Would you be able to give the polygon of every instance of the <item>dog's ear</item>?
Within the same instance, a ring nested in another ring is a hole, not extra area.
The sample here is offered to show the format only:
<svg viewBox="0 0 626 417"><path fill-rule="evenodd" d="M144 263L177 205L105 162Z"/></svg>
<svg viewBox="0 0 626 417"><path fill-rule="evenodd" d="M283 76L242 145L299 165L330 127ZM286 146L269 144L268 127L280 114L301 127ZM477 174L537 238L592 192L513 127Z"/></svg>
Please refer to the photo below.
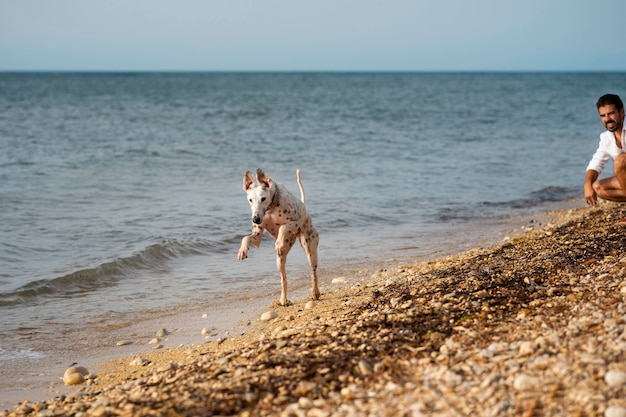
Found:
<svg viewBox="0 0 626 417"><path fill-rule="evenodd" d="M273 183L271 178L267 177L263 170L259 168L257 168L257 181L262 187L267 188L271 188L271 187Z"/></svg>
<svg viewBox="0 0 626 417"><path fill-rule="evenodd" d="M254 186L254 182L253 175L250 171L247 171L244 176L243 181L243 188L245 192L247 192Z"/></svg>

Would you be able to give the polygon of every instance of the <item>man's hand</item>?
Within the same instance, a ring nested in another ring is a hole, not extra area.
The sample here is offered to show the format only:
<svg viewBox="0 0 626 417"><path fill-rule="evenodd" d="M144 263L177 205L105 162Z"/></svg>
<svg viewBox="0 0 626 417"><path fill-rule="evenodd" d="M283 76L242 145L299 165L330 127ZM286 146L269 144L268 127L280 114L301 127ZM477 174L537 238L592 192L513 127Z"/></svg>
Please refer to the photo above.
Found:
<svg viewBox="0 0 626 417"><path fill-rule="evenodd" d="M587 170L584 185L584 197L587 204L595 207L597 204L597 194L594 188L593 189L593 184L597 179L599 175L598 171L592 170Z"/></svg>
<svg viewBox="0 0 626 417"><path fill-rule="evenodd" d="M595 207L597 204L597 194L595 191L592 186L589 186L585 185L584 197L587 204Z"/></svg>

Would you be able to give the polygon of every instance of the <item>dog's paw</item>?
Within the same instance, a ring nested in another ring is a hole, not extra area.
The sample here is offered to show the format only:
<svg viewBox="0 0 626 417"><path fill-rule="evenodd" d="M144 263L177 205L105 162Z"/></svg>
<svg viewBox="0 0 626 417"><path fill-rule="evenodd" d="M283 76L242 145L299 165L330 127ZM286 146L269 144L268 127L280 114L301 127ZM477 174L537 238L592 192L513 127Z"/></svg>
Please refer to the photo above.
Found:
<svg viewBox="0 0 626 417"><path fill-rule="evenodd" d="M312 291L312 299L315 300L319 300L319 299L321 295L320 291L317 288Z"/></svg>
<svg viewBox="0 0 626 417"><path fill-rule="evenodd" d="M240 250L238 253L238 260L245 260L247 257L248 250Z"/></svg>

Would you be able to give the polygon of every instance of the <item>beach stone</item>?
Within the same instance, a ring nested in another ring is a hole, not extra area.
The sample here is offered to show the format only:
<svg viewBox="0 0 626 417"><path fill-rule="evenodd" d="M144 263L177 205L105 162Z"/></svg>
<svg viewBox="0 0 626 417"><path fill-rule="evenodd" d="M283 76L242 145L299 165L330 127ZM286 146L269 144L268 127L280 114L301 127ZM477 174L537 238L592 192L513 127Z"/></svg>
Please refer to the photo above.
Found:
<svg viewBox="0 0 626 417"><path fill-rule="evenodd" d="M63 377L63 381L65 385L75 385L83 383L85 381L85 377L90 373L85 367L81 366L75 366L77 365L67 368Z"/></svg>
<svg viewBox="0 0 626 417"><path fill-rule="evenodd" d="M278 315L275 311L271 310L273 311L268 311L262 314L261 317L261 321L269 321L278 317Z"/></svg>
<svg viewBox="0 0 626 417"><path fill-rule="evenodd" d="M513 385L516 390L521 391L529 391L533 390L537 388L539 384L539 379L525 374L521 374L516 377Z"/></svg>
<svg viewBox="0 0 626 417"><path fill-rule="evenodd" d="M607 417L626 417L626 408L624 408L617 406L609 406L605 411L604 416Z"/></svg>
<svg viewBox="0 0 626 417"><path fill-rule="evenodd" d="M276 327L273 332L274 333L279 333L284 331L287 330L287 327L283 325Z"/></svg>
<svg viewBox="0 0 626 417"><path fill-rule="evenodd" d="M529 341L525 341L520 344L519 349L519 354L522 356L527 356L531 355L535 351L533 343Z"/></svg>
<svg viewBox="0 0 626 417"><path fill-rule="evenodd" d="M151 361L147 359L139 357L135 357L129 364L131 366L145 366L151 363Z"/></svg>
<svg viewBox="0 0 626 417"><path fill-rule="evenodd" d="M615 370L609 370L605 375L604 379L607 384L608 385L613 387L626 385L626 372Z"/></svg>
<svg viewBox="0 0 626 417"><path fill-rule="evenodd" d="M313 401L306 397L300 397L298 400L298 406L302 409L303 409L307 410L312 408L313 406Z"/></svg>
<svg viewBox="0 0 626 417"><path fill-rule="evenodd" d="M156 336L159 337L164 337L170 334L170 332L166 329L165 328L161 328L156 332Z"/></svg>
<svg viewBox="0 0 626 417"><path fill-rule="evenodd" d="M363 360L359 361L358 366L360 373L364 376L371 375L373 372L373 367L367 362Z"/></svg>
<svg viewBox="0 0 626 417"><path fill-rule="evenodd" d="M116 346L122 346L131 345L132 343L132 341L128 340L121 340L116 343Z"/></svg>
<svg viewBox="0 0 626 417"><path fill-rule="evenodd" d="M333 284L342 284L346 282L345 277L336 277L338 278L333 278L331 282Z"/></svg>
<svg viewBox="0 0 626 417"><path fill-rule="evenodd" d="M312 301L308 301L305 305L305 309L312 309L314 306L314 302Z"/></svg>

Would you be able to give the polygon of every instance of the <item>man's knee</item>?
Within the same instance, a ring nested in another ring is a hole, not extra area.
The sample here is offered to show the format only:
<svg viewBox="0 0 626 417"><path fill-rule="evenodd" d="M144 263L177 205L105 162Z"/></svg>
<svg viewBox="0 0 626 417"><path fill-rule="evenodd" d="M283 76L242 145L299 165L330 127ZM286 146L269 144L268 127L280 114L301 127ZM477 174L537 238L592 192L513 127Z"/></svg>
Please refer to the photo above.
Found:
<svg viewBox="0 0 626 417"><path fill-rule="evenodd" d="M601 184L601 181L597 181L592 184L592 186L593 188L596 193L599 194L603 191L603 188Z"/></svg>
<svg viewBox="0 0 626 417"><path fill-rule="evenodd" d="M626 171L626 153L622 153L616 157L614 161L614 171L617 172Z"/></svg>

